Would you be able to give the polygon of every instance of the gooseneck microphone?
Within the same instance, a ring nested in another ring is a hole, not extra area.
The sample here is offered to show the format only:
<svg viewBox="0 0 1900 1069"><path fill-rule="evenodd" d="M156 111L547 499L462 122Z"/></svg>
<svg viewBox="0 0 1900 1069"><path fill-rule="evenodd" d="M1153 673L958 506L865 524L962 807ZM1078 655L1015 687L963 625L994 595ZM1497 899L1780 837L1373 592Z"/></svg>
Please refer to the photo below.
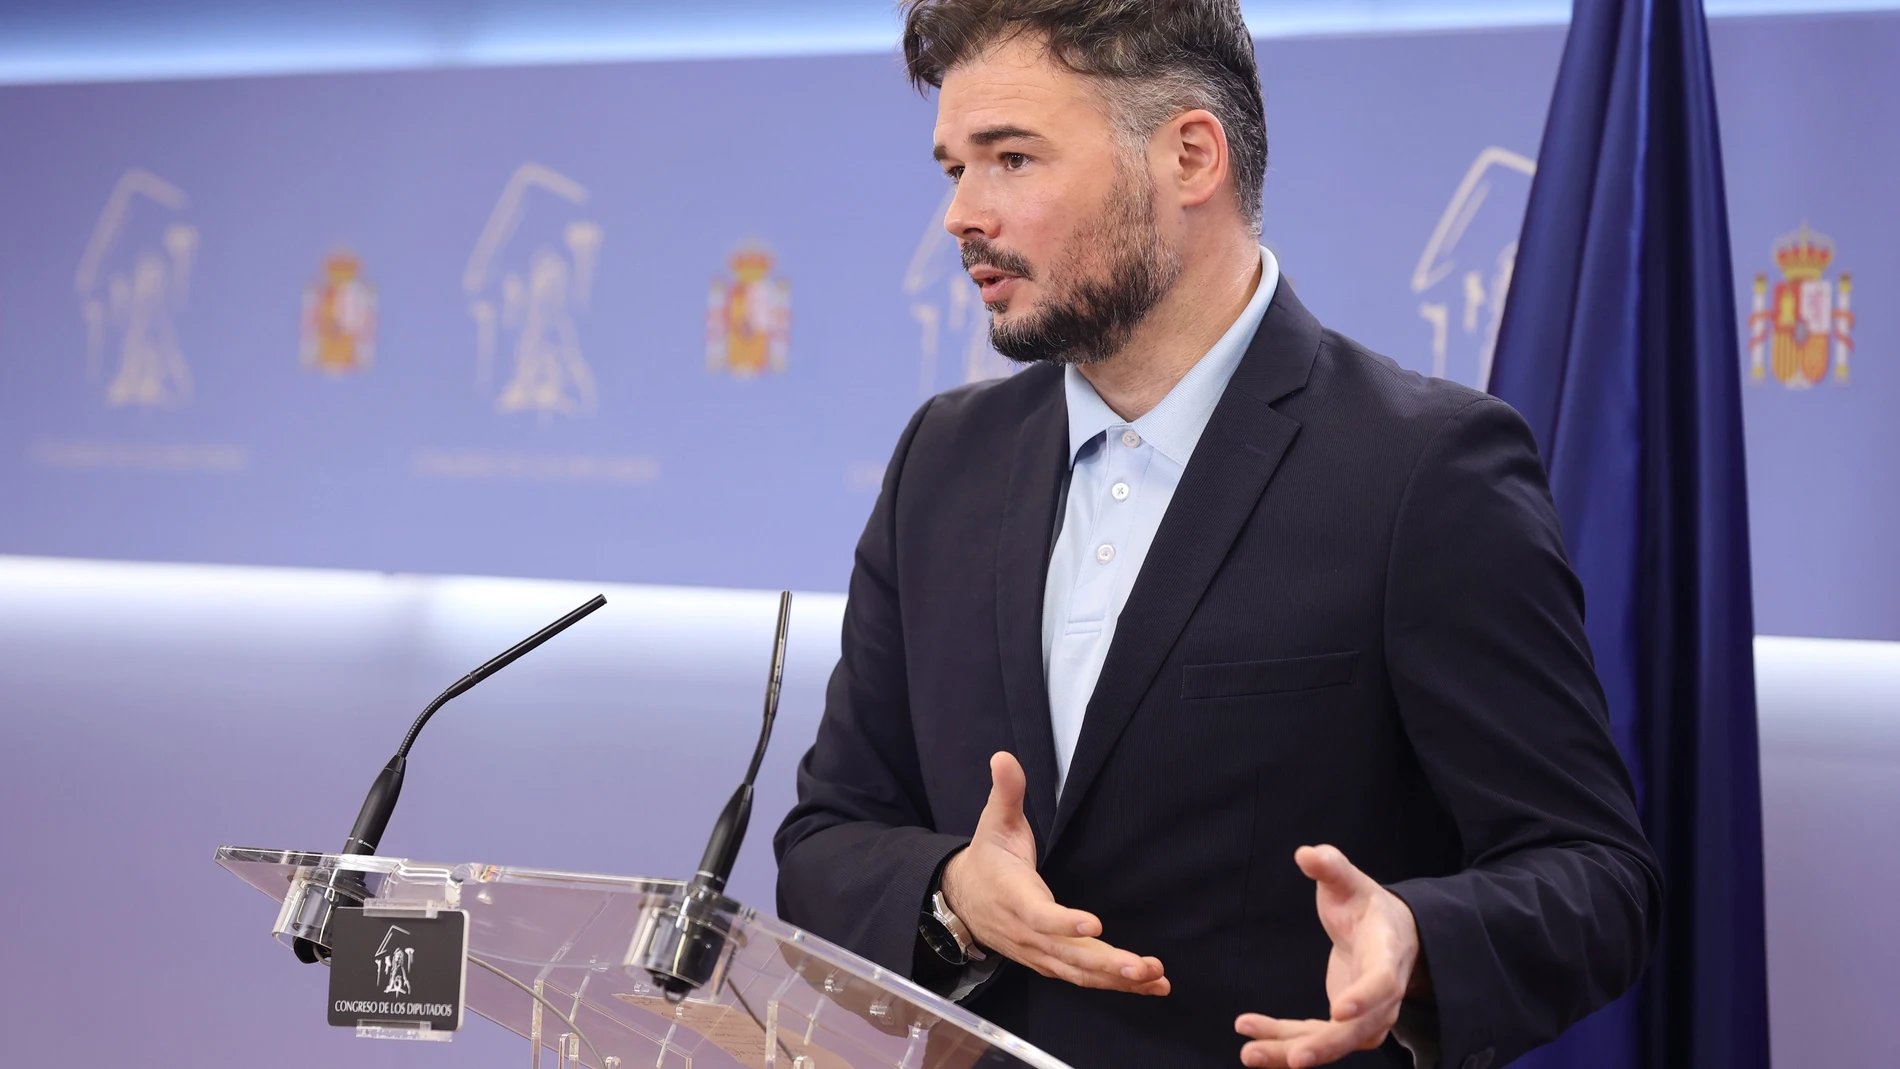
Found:
<svg viewBox="0 0 1900 1069"><path fill-rule="evenodd" d="M441 707L606 604L604 595L597 596L460 678L432 701L413 722L395 753L374 780L340 853L344 855L374 855L399 797L406 766L406 758L421 729ZM316 930L327 928L327 912L341 900L361 901L364 895L355 873L341 873L325 903L325 914ZM327 955L327 945L300 936L293 941L293 949L300 959L312 963Z"/></svg>
<svg viewBox="0 0 1900 1069"><path fill-rule="evenodd" d="M696 873L679 897L646 921L636 938L633 957L649 974L668 1000L676 1003L712 979L728 937L730 913L724 891L748 827L754 796L754 785L770 740L781 692L792 594L789 590L781 594L760 735L746 775L719 815Z"/></svg>
<svg viewBox="0 0 1900 1069"><path fill-rule="evenodd" d="M693 882L694 886L704 885L715 892L723 892L747 830L754 796L754 785L769 743L775 720L781 691L792 593L785 591L781 595L771 664L764 704L761 732L744 780L731 797L716 822Z"/></svg>
<svg viewBox="0 0 1900 1069"><path fill-rule="evenodd" d="M597 596L459 679L428 705L412 724L392 758L375 779L341 852L346 855L374 854L398 799L405 771L407 756L419 733L438 709L607 603L603 594Z"/></svg>

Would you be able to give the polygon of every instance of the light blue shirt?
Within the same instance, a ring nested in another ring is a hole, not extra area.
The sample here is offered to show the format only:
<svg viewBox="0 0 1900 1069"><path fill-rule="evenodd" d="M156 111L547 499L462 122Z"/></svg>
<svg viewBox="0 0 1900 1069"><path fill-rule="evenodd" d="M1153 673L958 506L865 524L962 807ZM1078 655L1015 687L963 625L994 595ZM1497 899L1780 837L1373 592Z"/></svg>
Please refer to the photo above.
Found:
<svg viewBox="0 0 1900 1069"><path fill-rule="evenodd" d="M1229 329L1153 409L1131 423L1114 414L1074 365L1065 370L1065 391L1072 470L1065 509L1046 580L1043 608L1043 653L1056 754L1058 794L1066 780L1087 707L1109 650L1120 614L1195 447L1266 312L1280 277L1276 258L1261 247L1262 275L1253 296Z"/></svg>

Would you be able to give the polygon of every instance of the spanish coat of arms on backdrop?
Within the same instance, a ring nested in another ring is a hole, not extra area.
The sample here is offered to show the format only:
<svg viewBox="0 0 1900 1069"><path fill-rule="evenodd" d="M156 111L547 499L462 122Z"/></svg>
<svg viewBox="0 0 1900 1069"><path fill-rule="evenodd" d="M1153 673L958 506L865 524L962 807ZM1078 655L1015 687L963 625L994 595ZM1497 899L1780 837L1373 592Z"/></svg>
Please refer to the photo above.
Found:
<svg viewBox="0 0 1900 1069"><path fill-rule="evenodd" d="M347 250L338 250L325 258L320 275L306 286L304 293L300 347L300 358L302 365L334 375L369 369L374 360L376 313L376 289L363 277L359 258Z"/></svg>
<svg viewBox="0 0 1900 1069"><path fill-rule="evenodd" d="M729 257L730 278L715 278L709 285L706 324L706 363L709 371L727 373L738 378L752 378L768 372L782 373L787 366L791 309L789 282L771 275L775 257L763 245L749 244L738 249Z"/></svg>
<svg viewBox="0 0 1900 1069"><path fill-rule="evenodd" d="M1835 253L1833 241L1806 225L1776 241L1772 252L1783 278L1770 289L1765 272L1754 277L1752 309L1747 321L1749 377L1751 384L1762 384L1771 372L1775 380L1790 389L1806 389L1826 381L1830 372L1837 385L1848 382L1854 320L1850 305L1852 276L1842 271L1836 280L1828 275Z"/></svg>

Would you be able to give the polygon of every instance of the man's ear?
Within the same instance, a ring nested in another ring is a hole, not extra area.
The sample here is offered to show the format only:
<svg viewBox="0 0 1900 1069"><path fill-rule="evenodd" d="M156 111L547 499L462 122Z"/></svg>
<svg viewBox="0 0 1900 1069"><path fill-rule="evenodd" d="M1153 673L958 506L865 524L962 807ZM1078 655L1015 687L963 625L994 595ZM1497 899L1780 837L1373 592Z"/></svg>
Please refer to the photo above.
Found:
<svg viewBox="0 0 1900 1069"><path fill-rule="evenodd" d="M1224 128L1216 116L1203 109L1193 109L1176 116L1162 128L1154 144L1158 152L1159 176L1166 187L1170 185L1182 208L1199 207L1215 197L1227 180L1231 165L1228 143Z"/></svg>

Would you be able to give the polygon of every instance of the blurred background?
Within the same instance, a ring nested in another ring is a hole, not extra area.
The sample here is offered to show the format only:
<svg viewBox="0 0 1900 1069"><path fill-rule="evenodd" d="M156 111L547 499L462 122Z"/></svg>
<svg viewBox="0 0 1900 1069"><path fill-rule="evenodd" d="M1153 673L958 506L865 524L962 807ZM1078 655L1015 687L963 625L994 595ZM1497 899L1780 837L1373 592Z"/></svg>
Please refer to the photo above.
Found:
<svg viewBox="0 0 1900 1069"><path fill-rule="evenodd" d="M1010 370L986 345L982 309L939 222L948 190L929 157L933 105L907 88L893 51L898 22L885 0L625 2L0 2L0 795L9 865L0 886L0 1064L100 1055L152 1065L503 1065L526 1045L476 1021L451 1045L362 1043L322 1023L322 977L267 939L275 907L210 862L218 844L333 849L411 716L460 674L599 591L609 607L445 710L419 744L383 854L682 877L750 752L778 588L798 590L785 707L734 895L773 908L770 838L821 710L852 552L898 430L928 395ZM1886 1018L1900 929L1884 893L1900 876L1900 312L1900 67L1900 1L1709 0L1742 350L1761 727L1773 1052L1781 1067L1892 1064ZM1263 234L1303 299L1327 324L1423 373L1484 384L1570 8L1563 0L1280 0L1243 4L1257 38L1271 145ZM1757 360L1747 340L1764 294L1804 281L1827 293L1818 357Z"/></svg>

